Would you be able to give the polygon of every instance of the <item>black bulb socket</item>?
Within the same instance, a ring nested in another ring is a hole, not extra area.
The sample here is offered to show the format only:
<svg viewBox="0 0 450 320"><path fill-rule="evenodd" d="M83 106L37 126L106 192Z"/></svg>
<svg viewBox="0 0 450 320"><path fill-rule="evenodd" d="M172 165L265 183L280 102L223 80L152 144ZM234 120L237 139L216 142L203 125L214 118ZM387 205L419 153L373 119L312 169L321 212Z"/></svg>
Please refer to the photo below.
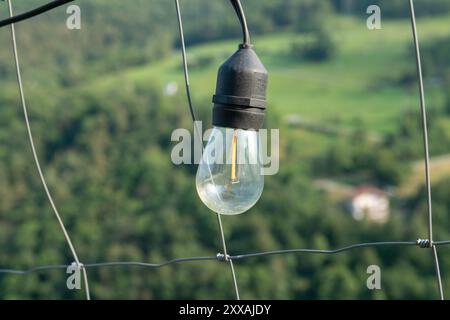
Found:
<svg viewBox="0 0 450 320"><path fill-rule="evenodd" d="M259 130L262 126L264 121L266 110L266 95L268 79L268 72L256 54L251 45L240 45L238 50L219 68L217 79L216 92L213 98L213 120L212 122L214 126L249 130L248 129Z"/></svg>

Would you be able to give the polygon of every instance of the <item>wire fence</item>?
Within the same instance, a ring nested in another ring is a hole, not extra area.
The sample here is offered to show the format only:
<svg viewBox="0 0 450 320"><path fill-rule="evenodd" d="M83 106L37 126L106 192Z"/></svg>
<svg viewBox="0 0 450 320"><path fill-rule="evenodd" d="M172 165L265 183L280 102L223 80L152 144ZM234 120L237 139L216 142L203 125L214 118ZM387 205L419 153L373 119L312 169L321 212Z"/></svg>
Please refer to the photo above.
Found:
<svg viewBox="0 0 450 320"><path fill-rule="evenodd" d="M50 205L58 221L67 243L75 261L75 267L82 271L84 282L84 288L87 300L90 300L90 294L87 270L99 268L134 267L140 268L156 269L178 264L182 264L209 261L225 262L229 265L231 273L231 280L236 299L241 299L233 261L278 255L293 254L321 254L330 255L367 248L382 247L414 247L432 250L439 296L441 300L445 299L442 281L437 248L441 246L450 245L450 240L434 241L433 236L433 219L429 157L427 117L424 84L422 70L420 49L414 5L414 0L409 0L412 35L414 44L419 88L421 119L422 123L425 166L425 183L427 192L428 238L408 241L385 241L353 244L335 249L311 249L307 248L289 249L259 252L236 255L230 255L227 250L226 239L220 214L217 214L217 219L222 252L214 256L183 257L157 263L136 262L132 261L102 262L83 264L79 258L51 194L46 182L44 174L40 165L34 143L33 135L29 121L24 89L22 82L16 36L13 22L24 20L15 18L13 14L12 1L7 0L10 18L0 22L0 27L10 24L12 45L16 70L19 93L32 154L42 185ZM195 126L197 118L193 105L189 78L188 65L181 12L179 0L175 0L175 4L180 36L183 68L185 79L185 84L189 110ZM25 270L0 268L0 274L21 275L23 276L53 270L65 270L74 264L60 264L58 265L48 265L36 266ZM75 0L55 0L51 8L56 7L56 3L64 4ZM199 130L195 127L196 133L201 134ZM19 16L27 17L26 13Z"/></svg>

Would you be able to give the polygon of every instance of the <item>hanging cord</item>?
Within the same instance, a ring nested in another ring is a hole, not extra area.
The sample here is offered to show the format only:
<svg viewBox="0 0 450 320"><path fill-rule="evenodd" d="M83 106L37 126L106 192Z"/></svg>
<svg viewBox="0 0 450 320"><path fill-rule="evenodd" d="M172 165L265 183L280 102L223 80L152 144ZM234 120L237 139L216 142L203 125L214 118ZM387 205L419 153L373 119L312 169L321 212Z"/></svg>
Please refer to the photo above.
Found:
<svg viewBox="0 0 450 320"><path fill-rule="evenodd" d="M192 120L194 124L194 130L195 130L201 144L203 140L202 138L202 134L199 127L198 128L197 118L193 104L191 95L190 86L190 80L189 76L186 49L184 35L184 31L182 21L181 11L179 1L175 1L177 15L179 31L181 47L182 58L183 64L183 68L185 83L185 89L187 97L189 110Z"/></svg>
<svg viewBox="0 0 450 320"><path fill-rule="evenodd" d="M80 262L77 254L59 213L47 185L37 154L30 124L24 91L18 54L17 44L14 24L10 24L13 51L15 62L17 79L23 112L30 145L34 161L43 187L52 209L58 221L75 261L76 265L82 270L85 286L86 296L87 300L90 300L90 295L86 270ZM8 0L9 13L10 17L13 17L13 9L11 0Z"/></svg>
<svg viewBox="0 0 450 320"><path fill-rule="evenodd" d="M189 75L187 58L183 27L181 11L179 3L179 0L175 0L176 11L180 36L182 58L184 75L185 80L186 94L189 108L193 123L194 123L194 129L197 133L199 137L201 144L203 140L201 132L198 127L196 114L193 105L190 87ZM228 254L222 222L220 214L216 213L218 225L220 233L220 239L222 244L224 261L228 262L230 268L236 299L240 300L239 290L236 276L233 263ZM214 185L214 181L210 170L210 175ZM203 143L202 146L203 149Z"/></svg>
<svg viewBox="0 0 450 320"><path fill-rule="evenodd" d="M5 26L25 20L29 19L58 7L70 2L75 1L73 0L55 0L53 1L37 8L16 16L11 16L7 19L0 21L0 28Z"/></svg>
<svg viewBox="0 0 450 320"><path fill-rule="evenodd" d="M441 300L444 300L444 295L440 270L437 249L434 245L433 240L433 221L431 185L430 171L430 167L428 135L427 119L425 97L424 83L423 76L421 58L415 11L413 0L409 0L409 4L411 19L411 23L414 42L416 62L417 72L419 83L420 105L422 123L423 133L424 157L425 159L425 179L427 194L428 227L428 235L429 247L433 249L434 262L439 291Z"/></svg>
<svg viewBox="0 0 450 320"><path fill-rule="evenodd" d="M247 22L243 8L241 4L240 0L230 0L230 1L232 5L235 10L241 25L243 34L243 45L246 47L250 46L250 36Z"/></svg>

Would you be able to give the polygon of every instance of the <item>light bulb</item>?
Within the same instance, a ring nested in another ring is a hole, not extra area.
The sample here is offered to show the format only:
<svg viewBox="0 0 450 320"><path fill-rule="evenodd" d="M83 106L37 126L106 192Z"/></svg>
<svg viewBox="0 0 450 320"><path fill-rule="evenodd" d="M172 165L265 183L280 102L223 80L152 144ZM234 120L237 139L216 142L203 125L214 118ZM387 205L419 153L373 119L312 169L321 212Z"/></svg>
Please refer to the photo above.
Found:
<svg viewBox="0 0 450 320"><path fill-rule="evenodd" d="M234 129L219 127L214 127L204 151L196 176L196 183L197 191L202 201L208 208L217 213L227 215L234 215L242 213L254 206L261 196L264 186L264 177L261 170L259 151L259 136L258 132L252 130Z"/></svg>
<svg viewBox="0 0 450 320"><path fill-rule="evenodd" d="M266 93L268 77L267 71L250 44L246 43L239 46L238 50L220 66L217 77L216 90L212 100L214 104L212 116L212 123L214 127L204 151L196 176L196 185L199 196L205 205L218 214L231 215L241 214L254 206L261 196L264 186L264 178L262 170L259 139L259 132L250 129L258 130L262 127L266 111Z"/></svg>

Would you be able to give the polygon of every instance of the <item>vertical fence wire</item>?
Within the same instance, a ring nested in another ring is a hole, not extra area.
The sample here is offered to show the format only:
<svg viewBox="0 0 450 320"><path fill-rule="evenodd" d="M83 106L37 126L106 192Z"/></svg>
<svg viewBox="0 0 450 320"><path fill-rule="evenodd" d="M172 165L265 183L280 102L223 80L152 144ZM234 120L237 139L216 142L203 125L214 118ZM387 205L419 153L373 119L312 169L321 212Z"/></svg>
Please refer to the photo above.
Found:
<svg viewBox="0 0 450 320"><path fill-rule="evenodd" d="M224 261L228 262L230 268L233 285L235 292L236 300L240 300L240 295L238 286L237 279L233 262L231 258L228 254L228 252L225 238L223 225L222 222L221 215L217 213L216 215L219 229L220 237L221 240L224 253Z"/></svg>
<svg viewBox="0 0 450 320"><path fill-rule="evenodd" d="M29 119L28 110L26 102L25 93L23 86L17 44L15 29L15 25L10 23L11 38L16 71L17 80L19 91L28 138L36 168L41 182L49 203L56 217L78 268L82 269L85 286L86 299L90 301L90 295L88 283L87 273L82 264L81 264L76 251L63 221L55 204L51 193L47 185L47 183L40 164L35 145ZM12 1L8 0L9 17L13 17L13 12Z"/></svg>
<svg viewBox="0 0 450 320"><path fill-rule="evenodd" d="M193 104L190 86L188 66L187 56L186 49L182 19L182 16L180 7L179 0L175 0L175 4L177 17L178 25L181 47L182 61L185 81L185 86L189 109L194 125L194 129L200 137L200 142L202 142L202 134L199 129L196 115L195 110ZM223 226L221 216L220 214L216 213L221 242L224 256L224 260L229 264L231 273L231 277L233 286L235 293L236 299L240 301L240 296L239 291L234 265L227 252L227 248Z"/></svg>
<svg viewBox="0 0 450 320"><path fill-rule="evenodd" d="M439 264L437 249L434 245L433 240L433 222L432 199L431 187L430 166L429 145L426 106L424 84L420 49L419 38L417 29L416 16L414 6L414 0L409 0L409 4L411 23L414 46L415 50L416 64L418 79L420 102L420 106L422 125L424 151L425 171L425 178L427 201L428 225L428 236L429 246L433 251L433 258L435 267L437 283L441 300L444 300L444 295L440 269Z"/></svg>

